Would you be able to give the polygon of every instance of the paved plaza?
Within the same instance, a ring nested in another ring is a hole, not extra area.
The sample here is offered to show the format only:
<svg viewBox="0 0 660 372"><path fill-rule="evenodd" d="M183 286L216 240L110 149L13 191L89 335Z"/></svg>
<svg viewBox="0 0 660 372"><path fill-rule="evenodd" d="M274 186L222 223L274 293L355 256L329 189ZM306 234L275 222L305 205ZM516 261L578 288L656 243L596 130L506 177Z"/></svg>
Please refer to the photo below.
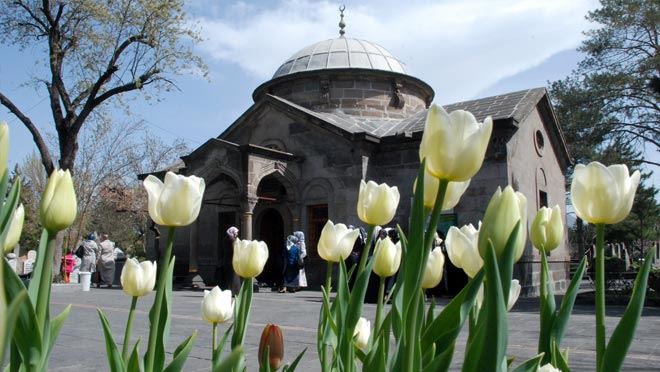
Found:
<svg viewBox="0 0 660 372"><path fill-rule="evenodd" d="M68 303L73 305L71 313L59 337L51 358L50 371L108 371L104 340L96 308L102 308L107 315L117 342L121 341L130 303L130 299L119 289L93 289L89 292L81 292L77 285L54 285L52 295L52 312L59 313ZM246 345L248 360L248 371L257 371L257 350L261 331L267 323L277 323L282 327L285 340L285 360L290 362L302 349L308 349L297 371L319 371L316 348L316 328L322 293L315 291L282 294L268 291L254 294L250 325L247 330ZM200 319L200 304L204 293L197 291L175 291L174 295L171 334L168 351L172 352L175 347L195 330L200 332L185 367L185 371L208 371L210 364L211 326ZM594 314L592 306L576 305L562 346L570 348L569 358L573 371L589 371L595 369ZM660 367L660 308L645 308L636 336L624 365L623 371L657 371ZM509 317L510 333L508 354L523 360L535 355L538 332L538 303L534 300L521 300L511 312ZM135 320L133 338L141 337L143 346L148 336L148 311L153 300L153 294L140 300ZM622 306L609 306L607 320L608 336L612 331L623 310ZM453 370L458 370L462 360L466 337L466 328L457 342ZM366 304L363 315L373 320L376 305Z"/></svg>

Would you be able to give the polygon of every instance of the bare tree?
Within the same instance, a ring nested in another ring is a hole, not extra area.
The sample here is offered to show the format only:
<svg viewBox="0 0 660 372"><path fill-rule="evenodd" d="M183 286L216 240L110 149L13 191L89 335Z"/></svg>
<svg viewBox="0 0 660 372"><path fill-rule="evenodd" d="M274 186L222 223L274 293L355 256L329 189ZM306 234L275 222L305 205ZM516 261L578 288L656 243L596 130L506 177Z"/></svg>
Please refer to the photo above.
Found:
<svg viewBox="0 0 660 372"><path fill-rule="evenodd" d="M0 43L23 48L42 48L47 71L44 75L25 79L46 90L57 137L59 168L73 170L79 148L78 140L84 126L94 114L108 102L123 104L118 97L133 91L145 91L148 86L155 93L174 87L173 77L184 72L207 72L200 58L194 55L191 48L200 38L191 27L184 12L182 0L130 0L108 1L74 0L5 0L0 3ZM30 132L38 149L44 169L49 175L54 169L53 158L46 141L35 123L4 92L0 92L0 103L21 121Z"/></svg>

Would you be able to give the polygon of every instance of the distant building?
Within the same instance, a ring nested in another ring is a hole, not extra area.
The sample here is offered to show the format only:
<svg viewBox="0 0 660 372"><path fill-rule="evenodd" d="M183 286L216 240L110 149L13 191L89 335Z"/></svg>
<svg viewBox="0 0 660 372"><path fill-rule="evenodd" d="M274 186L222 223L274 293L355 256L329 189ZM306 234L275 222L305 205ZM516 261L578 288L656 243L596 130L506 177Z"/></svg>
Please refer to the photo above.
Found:
<svg viewBox="0 0 660 372"><path fill-rule="evenodd" d="M189 228L177 230L175 243L176 275L183 277L192 272L199 274L207 284L213 283L222 265L220 251L225 232L232 225L239 227L241 239L262 239L269 245L270 257L265 270L258 279L264 282L275 282L281 274L281 257L286 236L297 230L303 231L307 238L307 276L311 286L322 284L326 266L317 254L316 243L326 219L361 226L355 212L360 179L371 180L399 186L401 201L392 225L399 224L406 230L412 199L412 184L419 166L418 150L427 110L434 97L434 91L428 84L408 74L403 63L382 47L369 41L344 37L343 31L339 38L321 41L304 48L283 63L270 80L257 87L253 94L254 104L218 137L211 139L182 158L181 174L201 176L207 183L200 218ZM544 88L536 88L491 97L445 105L447 111L462 109L472 112L480 122L489 114L494 119L494 130L483 166L454 210L444 216L440 228L446 230L449 225L478 224L496 187L510 184L528 197L529 224L540 206L558 204L565 213L565 171L570 161L563 135ZM524 294L536 294L540 258L529 242L514 275L521 280ZM565 241L549 258L557 290L565 289L569 265L568 245Z"/></svg>

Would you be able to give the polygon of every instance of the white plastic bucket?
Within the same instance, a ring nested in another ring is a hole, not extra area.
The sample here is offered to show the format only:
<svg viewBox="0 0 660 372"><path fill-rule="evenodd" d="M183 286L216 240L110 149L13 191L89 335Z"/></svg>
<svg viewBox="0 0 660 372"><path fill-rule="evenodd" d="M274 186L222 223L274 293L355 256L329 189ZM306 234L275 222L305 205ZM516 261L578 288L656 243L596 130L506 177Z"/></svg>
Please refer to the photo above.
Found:
<svg viewBox="0 0 660 372"><path fill-rule="evenodd" d="M90 290L91 280L91 272L79 272L79 278L81 286L82 291L88 291Z"/></svg>

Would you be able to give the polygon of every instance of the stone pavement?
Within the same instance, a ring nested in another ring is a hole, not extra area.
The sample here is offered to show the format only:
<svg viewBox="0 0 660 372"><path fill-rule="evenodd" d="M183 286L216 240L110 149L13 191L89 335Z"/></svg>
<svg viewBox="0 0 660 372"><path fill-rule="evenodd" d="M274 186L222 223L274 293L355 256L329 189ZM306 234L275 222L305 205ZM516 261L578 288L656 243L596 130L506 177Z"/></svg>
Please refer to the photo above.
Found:
<svg viewBox="0 0 660 372"><path fill-rule="evenodd" d="M51 357L50 371L108 371L103 334L96 308L102 308L108 317L116 340L121 342L131 300L118 289L93 289L89 292L80 292L78 285L54 285L52 293L52 312L59 313L68 303L73 305L71 313L58 339ZM260 334L264 326L270 322L278 324L282 327L285 339L285 360L291 362L302 349L308 349L297 371L319 371L316 348L316 325L321 302L321 294L317 291L305 291L282 294L268 291L254 294L250 325L247 330L246 341L248 371L258 371L256 357ZM212 327L200 318L200 304L204 293L192 291L175 291L174 295L171 334L168 348L170 352L184 339L194 331L198 331L197 339L185 367L185 371L209 371ZM574 371L589 371L595 369L594 318L593 306L576 305L562 347L569 347L569 361ZM660 308L646 308L624 366L624 371L660 371ZM510 313L509 320L510 331L508 355L517 357L519 361L532 357L536 351L538 331L538 303L534 300L521 300ZM153 300L153 294L139 300L134 325L133 340L141 336L143 346L148 336L148 311ZM466 336L466 326L457 343L452 370L458 370L463 358ZM609 306L607 321L608 336L612 332L623 310L622 306ZM375 313L375 305L365 304L364 315L372 320ZM223 325L218 334L225 330ZM144 353L144 346L139 350Z"/></svg>

